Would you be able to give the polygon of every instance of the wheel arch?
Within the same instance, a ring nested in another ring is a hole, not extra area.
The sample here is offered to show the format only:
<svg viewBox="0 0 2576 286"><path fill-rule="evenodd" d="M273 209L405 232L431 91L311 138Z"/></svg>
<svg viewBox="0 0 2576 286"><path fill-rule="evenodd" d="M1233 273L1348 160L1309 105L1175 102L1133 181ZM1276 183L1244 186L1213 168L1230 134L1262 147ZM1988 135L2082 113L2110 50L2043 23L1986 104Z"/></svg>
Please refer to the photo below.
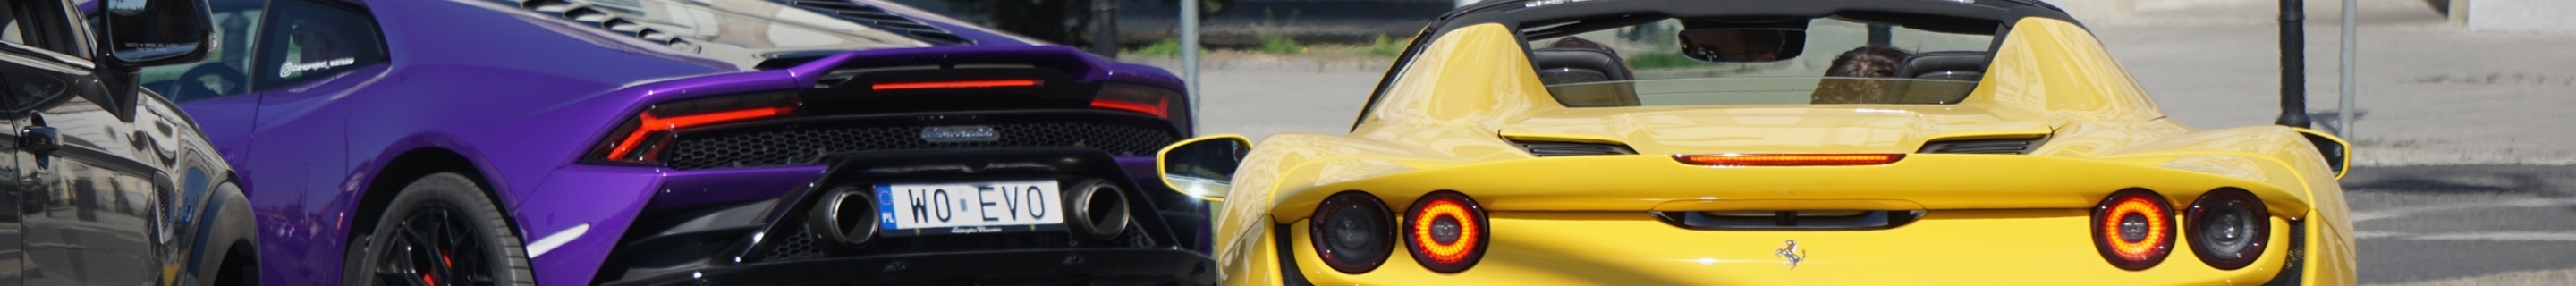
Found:
<svg viewBox="0 0 2576 286"><path fill-rule="evenodd" d="M262 268L257 258L262 256L257 218L249 201L245 189L240 187L238 179L228 175L214 187L214 193L207 196L209 206L198 215L207 218L196 223L192 254L188 271L204 280L199 284L212 283L216 285L255 285ZM224 284L231 280L234 284Z"/></svg>
<svg viewBox="0 0 2576 286"><path fill-rule="evenodd" d="M498 187L481 164L460 152L446 148L433 146L410 149L388 159L369 176L360 190L361 194L349 220L348 235L342 239L353 241L363 234L372 232L374 226L365 222L371 222L378 218L403 188L419 178L438 173L456 173L472 180L486 198L500 205L494 206L503 210L503 221L509 223L506 227L515 233L520 232L517 221L510 209L511 201L498 194ZM525 233L517 233L523 238Z"/></svg>

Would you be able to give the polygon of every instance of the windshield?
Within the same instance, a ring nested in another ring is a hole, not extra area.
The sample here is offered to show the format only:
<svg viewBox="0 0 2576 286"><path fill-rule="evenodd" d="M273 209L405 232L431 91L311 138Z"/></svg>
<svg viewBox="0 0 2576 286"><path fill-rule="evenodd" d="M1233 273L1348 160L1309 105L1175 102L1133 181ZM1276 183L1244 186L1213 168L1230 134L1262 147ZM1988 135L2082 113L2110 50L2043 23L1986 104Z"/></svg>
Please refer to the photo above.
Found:
<svg viewBox="0 0 2576 286"><path fill-rule="evenodd" d="M1586 31L1565 31L1580 24L1524 29L1538 75L1551 95L1567 107L1771 104L1953 104L1966 97L1982 77L1992 46L1993 35L1944 33L1891 25L1878 25L1836 17L1808 19L1752 21L1671 19Z"/></svg>

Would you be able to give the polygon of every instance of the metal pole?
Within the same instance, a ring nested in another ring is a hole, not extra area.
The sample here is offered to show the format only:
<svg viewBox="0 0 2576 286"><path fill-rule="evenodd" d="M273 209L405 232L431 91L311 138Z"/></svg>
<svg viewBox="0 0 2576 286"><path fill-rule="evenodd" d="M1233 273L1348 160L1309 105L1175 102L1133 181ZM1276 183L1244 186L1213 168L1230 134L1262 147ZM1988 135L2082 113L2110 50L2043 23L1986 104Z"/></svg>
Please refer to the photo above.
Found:
<svg viewBox="0 0 2576 286"><path fill-rule="evenodd" d="M1092 0L1093 20L1092 47L1095 53L1112 60L1116 59L1120 50L1118 43L1118 35L1116 13L1119 0Z"/></svg>
<svg viewBox="0 0 2576 286"><path fill-rule="evenodd" d="M1200 106L1206 105L1200 90L1198 73L1199 67L1200 39L1198 30L1199 22L1199 0L1181 0L1180 22L1177 26L1180 34L1182 76L1185 83L1185 93L1189 100L1190 115L1195 116L1202 114ZM1192 130L1199 130L1198 125L1201 120L1190 120Z"/></svg>
<svg viewBox="0 0 2576 286"><path fill-rule="evenodd" d="M2279 13L2280 29L2281 95L2281 105L2282 113L2275 124L2299 128L2312 128L2311 121L2306 112L2305 91L2304 30L2303 32L2304 8L2302 0L2282 0Z"/></svg>
<svg viewBox="0 0 2576 286"><path fill-rule="evenodd" d="M1874 46L1892 46L1892 27L1887 25L1868 25L1868 29L1867 44Z"/></svg>
<svg viewBox="0 0 2576 286"><path fill-rule="evenodd" d="M2340 70L2338 119L2336 131L2338 136L2349 139L2354 137L2355 116L2357 112L2356 103L2356 73L2357 51L2356 0L2344 0L2342 12L2341 62Z"/></svg>

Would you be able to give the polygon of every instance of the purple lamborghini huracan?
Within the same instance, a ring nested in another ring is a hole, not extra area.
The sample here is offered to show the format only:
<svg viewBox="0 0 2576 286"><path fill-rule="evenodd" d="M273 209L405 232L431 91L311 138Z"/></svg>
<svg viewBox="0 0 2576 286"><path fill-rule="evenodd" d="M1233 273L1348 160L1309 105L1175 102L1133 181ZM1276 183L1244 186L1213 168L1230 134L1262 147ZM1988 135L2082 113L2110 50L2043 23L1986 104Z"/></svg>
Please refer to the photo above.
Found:
<svg viewBox="0 0 2576 286"><path fill-rule="evenodd" d="M1157 68L1111 62L1068 47L1049 45L877 0L209 0L218 43L204 61L144 70L140 79L194 116L214 145L238 171L258 218L262 280L270 285L883 284L1214 284L1218 273L1205 253L1206 205L1195 197L1169 190L1152 178L1157 150L1192 133L1180 81Z"/></svg>

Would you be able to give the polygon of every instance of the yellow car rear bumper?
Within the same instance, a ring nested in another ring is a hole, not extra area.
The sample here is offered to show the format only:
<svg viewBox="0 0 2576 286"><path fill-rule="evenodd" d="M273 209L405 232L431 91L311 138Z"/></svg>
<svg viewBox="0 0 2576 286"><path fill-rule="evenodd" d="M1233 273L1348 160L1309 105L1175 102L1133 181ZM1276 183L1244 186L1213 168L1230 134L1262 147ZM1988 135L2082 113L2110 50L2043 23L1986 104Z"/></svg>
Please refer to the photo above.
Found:
<svg viewBox="0 0 2576 286"><path fill-rule="evenodd" d="M1362 274L1345 274L1331 269L1315 257L1305 221L1285 227L1290 248L1282 248L1296 267L1276 268L1275 259L1259 263L1299 275L1281 275L1322 285L2243 285L2260 285L2283 273L2292 247L2307 245L2290 243L2292 226L2315 227L2274 217L2269 246L2256 263L2241 269L2219 270L2205 264L2181 241L2164 261L2148 270L2130 271L2114 267L2097 253L2086 230L2089 212L2079 209L2042 209L2034 210L1933 210L1912 224L1881 230L1690 230L1669 225L1644 212L1493 212L1492 244L1483 260L1471 269L1451 275L1426 271L1398 246L1383 266ZM1801 258L1793 265L1783 249Z"/></svg>

